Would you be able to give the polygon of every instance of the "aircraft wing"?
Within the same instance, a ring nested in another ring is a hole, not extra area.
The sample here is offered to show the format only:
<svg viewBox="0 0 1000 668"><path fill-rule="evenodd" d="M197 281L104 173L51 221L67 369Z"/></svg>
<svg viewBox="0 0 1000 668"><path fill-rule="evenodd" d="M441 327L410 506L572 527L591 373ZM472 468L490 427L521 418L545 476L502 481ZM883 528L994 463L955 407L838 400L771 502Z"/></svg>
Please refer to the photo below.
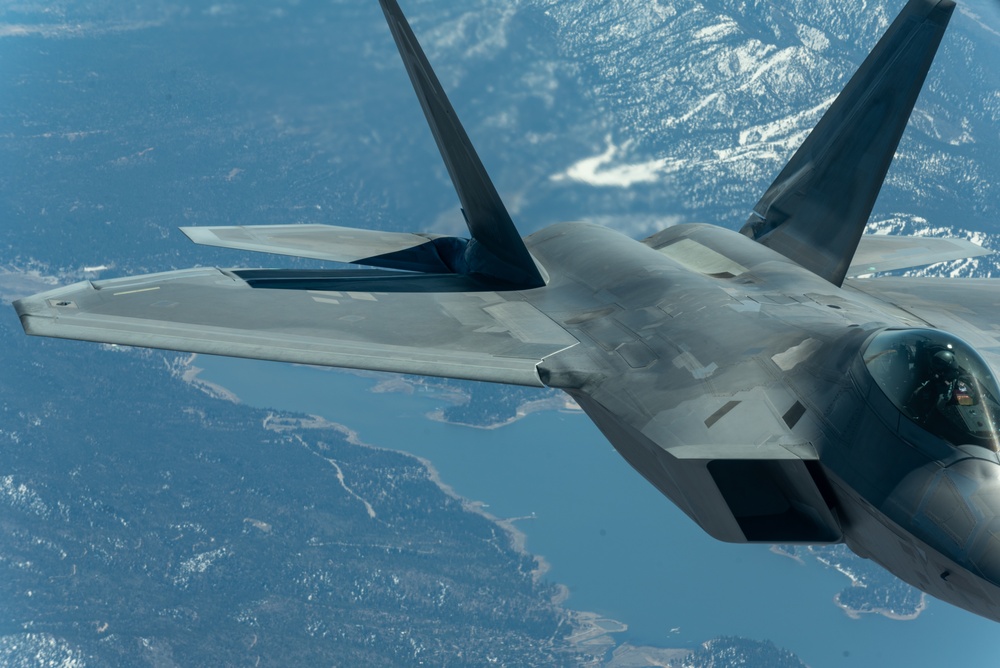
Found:
<svg viewBox="0 0 1000 668"><path fill-rule="evenodd" d="M902 277L883 277L870 279L852 279L847 282L849 286L902 309L935 327L952 333L963 339L987 357L996 370L1000 371L1000 287L995 279L922 278Z"/></svg>
<svg viewBox="0 0 1000 668"><path fill-rule="evenodd" d="M425 244L438 235L425 235L371 230L316 224L295 225L217 226L211 227L180 227L181 231L196 244L259 252L263 252L339 262L354 262L364 258L403 251Z"/></svg>
<svg viewBox="0 0 1000 668"><path fill-rule="evenodd" d="M482 291L465 277L370 270L309 271L281 270L224 270L204 268L101 281L84 281L14 302L27 334L309 364L430 375L542 387L535 366L546 356L576 344L576 339L513 292Z"/></svg>
<svg viewBox="0 0 1000 668"><path fill-rule="evenodd" d="M963 239L889 235L863 235L847 272L848 276L890 271L991 254L993 251Z"/></svg>

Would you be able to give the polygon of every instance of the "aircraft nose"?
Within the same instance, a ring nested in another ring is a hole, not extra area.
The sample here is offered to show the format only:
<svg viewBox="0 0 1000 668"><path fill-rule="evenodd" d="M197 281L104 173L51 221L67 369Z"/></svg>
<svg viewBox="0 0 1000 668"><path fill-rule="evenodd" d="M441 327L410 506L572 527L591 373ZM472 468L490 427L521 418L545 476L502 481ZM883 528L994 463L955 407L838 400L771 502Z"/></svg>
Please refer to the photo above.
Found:
<svg viewBox="0 0 1000 668"><path fill-rule="evenodd" d="M965 559L956 559L960 562L965 561L971 571L995 586L1000 586L1000 463L976 458L970 458L958 462L947 468L936 489L931 490L925 500L925 513L936 521L937 526L958 543Z"/></svg>
<svg viewBox="0 0 1000 668"><path fill-rule="evenodd" d="M972 550L970 550L970 570L995 586L1000 586L1000 520L995 519L991 522L981 536L976 540Z"/></svg>
<svg viewBox="0 0 1000 668"><path fill-rule="evenodd" d="M975 452L967 450L968 455L943 468L937 464L913 471L896 489L886 508L898 518L916 541L903 547L898 562L888 561L887 567L902 578L941 599L1000 622L1000 463L993 454L978 447Z"/></svg>
<svg viewBox="0 0 1000 668"><path fill-rule="evenodd" d="M984 516L979 530L968 552L971 570L995 586L1000 586L1000 480L995 480L990 486L984 486L973 495L971 501L982 511Z"/></svg>

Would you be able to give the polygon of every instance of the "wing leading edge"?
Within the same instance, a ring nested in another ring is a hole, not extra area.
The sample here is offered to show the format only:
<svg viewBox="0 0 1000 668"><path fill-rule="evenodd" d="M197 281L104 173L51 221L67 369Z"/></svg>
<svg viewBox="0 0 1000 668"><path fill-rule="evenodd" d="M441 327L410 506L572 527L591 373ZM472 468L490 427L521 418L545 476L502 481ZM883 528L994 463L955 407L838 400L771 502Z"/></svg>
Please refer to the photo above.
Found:
<svg viewBox="0 0 1000 668"><path fill-rule="evenodd" d="M992 254L993 251L963 239L888 235L862 235L846 276L855 276L924 266L937 263L976 257Z"/></svg>
<svg viewBox="0 0 1000 668"><path fill-rule="evenodd" d="M467 245L467 240L439 235L389 232L315 224L294 225L182 227L181 231L196 244L259 252L263 252L337 262L429 273L453 273L456 269L448 264L449 259Z"/></svg>
<svg viewBox="0 0 1000 668"><path fill-rule="evenodd" d="M82 282L20 300L13 304L27 334L271 360L448 377L542 387L536 366L547 356L579 343L572 335L521 298L517 290L544 286L543 273L525 246L395 0L380 0L385 16L460 199L472 239L393 233L325 226L286 226L185 228L184 232L196 243L354 263L403 271L189 270L102 281Z"/></svg>
<svg viewBox="0 0 1000 668"><path fill-rule="evenodd" d="M936 277L928 278L905 277L881 277L869 279L849 279L846 286L863 292L882 301L893 305L922 320L931 326L959 336L985 356L996 371L1000 371L1000 295L996 279L975 279Z"/></svg>

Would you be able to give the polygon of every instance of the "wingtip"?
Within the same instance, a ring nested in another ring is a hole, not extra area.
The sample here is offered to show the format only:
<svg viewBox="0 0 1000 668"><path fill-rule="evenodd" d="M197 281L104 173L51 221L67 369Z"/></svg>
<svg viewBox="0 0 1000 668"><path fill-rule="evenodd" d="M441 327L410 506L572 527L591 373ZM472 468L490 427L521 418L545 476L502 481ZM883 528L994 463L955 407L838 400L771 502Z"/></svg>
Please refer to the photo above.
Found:
<svg viewBox="0 0 1000 668"><path fill-rule="evenodd" d="M194 235L197 235L200 228L194 227L179 227L178 230L194 243L199 243L194 239Z"/></svg>
<svg viewBox="0 0 1000 668"><path fill-rule="evenodd" d="M214 245L218 243L218 238L211 227L186 226L177 228L192 242L199 245Z"/></svg>
<svg viewBox="0 0 1000 668"><path fill-rule="evenodd" d="M51 302L60 297L51 297L52 293L58 291L51 291L26 297L13 301L12 305L18 317L25 334L33 336L41 335L35 325L40 321L51 320L54 307Z"/></svg>

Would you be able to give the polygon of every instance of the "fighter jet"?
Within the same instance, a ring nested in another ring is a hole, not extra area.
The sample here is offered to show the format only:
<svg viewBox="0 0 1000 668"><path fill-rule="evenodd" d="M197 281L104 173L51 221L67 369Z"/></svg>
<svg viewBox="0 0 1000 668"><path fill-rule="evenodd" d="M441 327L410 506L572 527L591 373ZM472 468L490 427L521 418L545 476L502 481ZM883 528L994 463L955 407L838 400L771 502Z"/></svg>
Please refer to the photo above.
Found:
<svg viewBox="0 0 1000 668"><path fill-rule="evenodd" d="M1000 289L990 280L856 276L982 254L987 250L958 240L863 235L867 220L952 12L952 0L910 0L756 206L739 232L704 224L673 225L640 242L602 226L578 222L557 223L522 239L396 1L379 1L461 203L470 238L310 225L181 228L194 243L364 265L370 269L196 269L77 283L17 301L14 305L27 334L183 351L554 388L568 392L634 468L715 539L741 543L845 544L937 598L1000 622L1000 389L997 382Z"/></svg>

